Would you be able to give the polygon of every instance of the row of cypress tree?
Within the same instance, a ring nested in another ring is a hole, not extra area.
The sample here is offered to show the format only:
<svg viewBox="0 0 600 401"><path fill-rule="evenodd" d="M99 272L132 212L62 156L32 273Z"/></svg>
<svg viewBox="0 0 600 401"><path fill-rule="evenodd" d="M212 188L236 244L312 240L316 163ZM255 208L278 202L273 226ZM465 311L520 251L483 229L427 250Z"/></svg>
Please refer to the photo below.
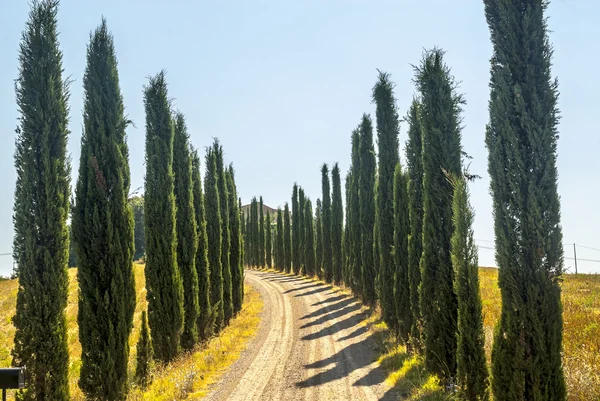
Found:
<svg viewBox="0 0 600 401"><path fill-rule="evenodd" d="M556 181L557 87L550 75L551 52L544 15L546 1L485 1L485 9L494 48L491 85L490 120L486 133L494 210L498 265L503 304L501 318L495 334L490 375L485 358L482 308L479 290L477 252L472 229L474 213L469 201L468 181L477 178L468 172L463 159L468 159L461 146L461 111L465 102L444 59L444 52L437 48L427 51L415 71L416 94L405 119L409 126L405 168L399 163L399 117L390 74L380 72L372 93L376 107L377 155L374 148L372 119L365 114L351 136L351 165L346 178L346 216L344 228L339 169L335 164L330 178L327 164L321 168L322 195L312 216L311 203L297 183L292 190L291 226L283 223L279 209L275 248L284 254L275 260L275 267L283 271L317 276L330 283L345 284L368 305L380 304L383 319L411 353L423 355L427 368L456 390L462 400L488 400L492 389L495 400L565 400L566 393L561 361L562 323L559 280L563 270L559 205ZM525 44L531 55L513 52ZM290 219L287 202L283 218Z"/></svg>
<svg viewBox="0 0 600 401"><path fill-rule="evenodd" d="M15 159L17 178L14 213L15 227L14 252L19 286L14 324L16 329L12 363L16 366L27 366L28 386L17 395L24 400L69 400L68 380L69 364L65 310L68 293L69 240L73 241L78 270L79 297L78 314L79 339L82 349L79 386L88 399L123 400L127 398L129 345L136 301L133 265L134 249L134 216L129 198L130 174L125 130L130 122L126 117L119 82L114 42L105 19L90 35L84 79L83 131L79 169L72 211L71 234L67 225L70 203L70 166L66 148L68 134L68 82L63 80L62 54L58 46L57 20L58 0L32 1L29 18L21 39L19 76L16 85L18 107L22 117L17 132ZM143 91L146 114L146 173L143 203L148 313L143 312L141 333L137 349L137 380L142 385L149 383L151 356L162 362L169 362L183 349L189 350L223 328L240 309L243 301L243 240L241 232L240 213L233 167L223 165L223 148L216 139L207 152L205 190L203 195L198 154L190 145L184 114L173 111L168 100L165 73L152 77Z"/></svg>

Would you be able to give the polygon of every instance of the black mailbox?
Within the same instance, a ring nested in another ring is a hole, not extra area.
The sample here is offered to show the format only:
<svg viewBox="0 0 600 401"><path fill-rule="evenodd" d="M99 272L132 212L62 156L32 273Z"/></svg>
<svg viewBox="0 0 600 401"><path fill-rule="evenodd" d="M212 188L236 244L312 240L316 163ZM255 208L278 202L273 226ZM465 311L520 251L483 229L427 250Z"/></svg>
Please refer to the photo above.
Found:
<svg viewBox="0 0 600 401"><path fill-rule="evenodd" d="M0 389L21 389L25 388L25 367L21 368L0 368Z"/></svg>

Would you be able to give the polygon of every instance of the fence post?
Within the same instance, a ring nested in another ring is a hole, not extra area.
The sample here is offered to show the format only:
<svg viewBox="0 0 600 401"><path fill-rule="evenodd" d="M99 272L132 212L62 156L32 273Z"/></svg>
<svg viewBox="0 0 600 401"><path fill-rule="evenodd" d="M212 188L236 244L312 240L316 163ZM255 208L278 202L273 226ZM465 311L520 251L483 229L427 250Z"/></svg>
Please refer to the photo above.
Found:
<svg viewBox="0 0 600 401"><path fill-rule="evenodd" d="M578 273L577 268L577 260L576 249L576 245L574 242L573 246L574 254L575 273L576 274Z"/></svg>

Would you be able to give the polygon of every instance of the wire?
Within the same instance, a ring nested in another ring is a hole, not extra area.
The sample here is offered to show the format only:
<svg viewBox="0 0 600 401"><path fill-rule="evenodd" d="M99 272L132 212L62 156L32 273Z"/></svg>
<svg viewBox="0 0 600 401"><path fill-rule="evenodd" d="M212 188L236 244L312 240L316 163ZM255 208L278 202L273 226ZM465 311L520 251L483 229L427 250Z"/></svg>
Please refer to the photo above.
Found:
<svg viewBox="0 0 600 401"><path fill-rule="evenodd" d="M582 245L576 244L576 247L579 247L587 249L596 251L600 252L600 249L595 248Z"/></svg>

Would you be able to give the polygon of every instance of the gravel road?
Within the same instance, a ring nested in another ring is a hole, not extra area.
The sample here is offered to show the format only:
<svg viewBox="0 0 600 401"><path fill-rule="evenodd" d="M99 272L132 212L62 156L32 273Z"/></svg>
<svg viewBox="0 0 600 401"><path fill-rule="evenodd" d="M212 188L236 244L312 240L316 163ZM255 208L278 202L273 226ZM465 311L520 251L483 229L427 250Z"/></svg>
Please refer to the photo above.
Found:
<svg viewBox="0 0 600 401"><path fill-rule="evenodd" d="M264 301L263 315L258 334L209 395L207 399L212 401L227 400L304 400L308 401L353 400L397 400L399 396L384 382L385 374L375 363L374 342L367 328L360 323L367 317L359 301L355 298L340 292L330 286L299 277L286 276L275 273L246 270L246 281L260 292Z"/></svg>

